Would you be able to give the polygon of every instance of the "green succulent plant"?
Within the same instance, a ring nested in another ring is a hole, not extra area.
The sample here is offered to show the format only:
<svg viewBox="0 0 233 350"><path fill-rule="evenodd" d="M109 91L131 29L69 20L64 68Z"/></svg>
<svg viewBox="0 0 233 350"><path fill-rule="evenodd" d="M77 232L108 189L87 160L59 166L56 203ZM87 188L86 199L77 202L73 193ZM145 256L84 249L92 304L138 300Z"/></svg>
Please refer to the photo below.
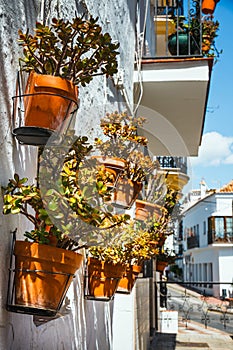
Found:
<svg viewBox="0 0 233 350"><path fill-rule="evenodd" d="M169 264L167 265L175 263L174 262L176 257L173 251L166 249L160 248L158 252L158 254L156 258L157 261L163 261L168 263Z"/></svg>
<svg viewBox="0 0 233 350"><path fill-rule="evenodd" d="M112 261L115 263L119 262L128 265L142 265L143 262L152 258L156 258L163 250L164 243L168 235L167 226L170 218L165 207L163 210L163 214L159 220L154 215L144 222L140 222L132 220L122 225L121 228L122 233L118 236L112 235L113 239L104 246L94 246L88 249L91 256L103 261Z"/></svg>
<svg viewBox="0 0 233 350"><path fill-rule="evenodd" d="M37 22L34 31L34 35L30 34L28 29L25 34L19 29L19 43L23 48L24 58L19 59L22 63L22 70L29 72L33 70L37 73L42 74L48 74L61 77L70 80L76 85L80 84L84 86L90 82L94 76L101 75L111 76L117 72L117 59L119 44L112 42L111 36L107 33L102 33L102 28L97 24L98 18L91 17L86 20L81 17L76 17L71 21L53 18L50 26Z"/></svg>
<svg viewBox="0 0 233 350"><path fill-rule="evenodd" d="M26 232L25 235L28 238L39 243L44 244L56 245L60 246L62 239L62 233L55 227L51 221L49 216L44 207L39 188L35 185L26 184L28 180L27 178L19 178L18 174L15 174L13 179L10 179L8 185L5 190L3 212L5 214L22 214L34 225L34 229L30 232ZM34 211L34 213L28 208L31 207ZM66 237L65 240L67 242Z"/></svg>
<svg viewBox="0 0 233 350"><path fill-rule="evenodd" d="M108 139L107 141L100 138L95 138L95 149L101 152L103 156L120 158L126 160L124 171L121 172L121 176L136 182L141 182L145 180L146 176L154 171L158 167L158 163L151 160L150 156L144 154L144 147L147 145L148 141L145 137L137 135L138 127L141 127L145 123L146 119L142 117L132 117L126 112L118 112L116 111L112 113L107 113L105 117L101 119L101 126L103 133Z"/></svg>
<svg viewBox="0 0 233 350"><path fill-rule="evenodd" d="M99 260L109 262L127 264L134 265L141 265L143 261L150 259L153 255L154 257L158 251L157 246L157 241L153 240L151 235L146 228L139 227L141 225L132 221L128 224L126 224L121 227L122 234L114 239L109 243L104 246L94 246L88 249L91 256Z"/></svg>
<svg viewBox="0 0 233 350"><path fill-rule="evenodd" d="M102 242L108 235L108 230L113 227L118 226L130 219L130 216L126 214L115 214L105 208L91 205L90 200L93 196L93 192L88 193L89 183L84 188L80 188L78 180L80 167L83 159L90 151L92 147L87 142L87 137L78 137L75 141L70 143L68 151L64 158L64 150L58 146L54 149L49 148L40 154L40 165L41 168L39 185L33 185L26 184L27 178L20 179L17 174L9 182L5 190L3 212L5 214L22 214L34 225L34 229L30 232L26 232L25 236L35 242L52 245L68 249L80 249L81 247L90 245L97 241ZM96 198L101 198L109 195L105 183L108 179L107 175L101 176L101 171L97 169L93 177L88 174L90 180L95 183L94 191L101 195ZM41 188L46 182L46 190L41 192ZM62 164L61 173L59 169L62 158ZM57 172L60 173L57 179ZM31 212L30 207L35 211Z"/></svg>
<svg viewBox="0 0 233 350"><path fill-rule="evenodd" d="M184 16L177 17L173 16L173 20L178 31L189 34L197 53L202 53L204 57L217 57L223 52L218 50L215 45L215 38L218 36L219 26L220 25L218 21L215 21L213 15L204 16L200 19L195 15L193 15L188 19Z"/></svg>
<svg viewBox="0 0 233 350"><path fill-rule="evenodd" d="M140 146L146 146L148 141L145 137L138 136L137 132L137 128L145 123L145 118L141 117L134 118L131 116L129 116L127 112L120 112L116 111L112 113L107 113L105 117L101 119L100 125L102 129L103 134L109 139L108 141L98 138L95 139L96 149L100 151L103 155L108 156L116 157L126 159L128 155Z"/></svg>

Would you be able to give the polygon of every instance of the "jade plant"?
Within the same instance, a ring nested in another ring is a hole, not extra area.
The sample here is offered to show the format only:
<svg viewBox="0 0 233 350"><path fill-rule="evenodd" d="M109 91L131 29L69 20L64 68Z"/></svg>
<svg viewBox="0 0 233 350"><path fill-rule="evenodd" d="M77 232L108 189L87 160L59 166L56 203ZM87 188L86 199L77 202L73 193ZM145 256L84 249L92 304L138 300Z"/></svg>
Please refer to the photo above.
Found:
<svg viewBox="0 0 233 350"><path fill-rule="evenodd" d="M162 208L163 206L163 214L161 218L161 219L164 223L166 226L166 236L167 236L173 233L173 225L174 221L179 220L180 216L180 213L179 196L178 192L170 187L168 187L167 190L166 194L161 202Z"/></svg>
<svg viewBox="0 0 233 350"><path fill-rule="evenodd" d="M103 33L101 26L97 24L98 18L91 17L87 20L82 17L74 17L71 21L62 19L53 18L50 26L37 22L34 30L34 34L30 34L28 29L25 34L19 29L19 43L23 48L23 52L24 58L19 59L22 63L22 70L29 72L34 71L39 74L47 74L61 77L71 81L76 85L80 84L84 86L90 82L94 76L101 75L111 76L117 72L117 59L119 44L113 42L109 33Z"/></svg>
<svg viewBox="0 0 233 350"><path fill-rule="evenodd" d="M188 19L184 16L177 17L173 16L173 21L179 33L184 33L190 35L191 51L195 51L195 53L202 53L204 57L217 57L223 52L217 49L215 45L215 39L218 35L219 27L219 22L216 20L215 22L213 15L204 16L201 18L195 15L193 15Z"/></svg>
<svg viewBox="0 0 233 350"><path fill-rule="evenodd" d="M133 180L131 181L143 182L147 177L148 176L154 172L158 165L157 162L152 161L150 157L151 156L146 155L146 156L140 151L133 151L128 156L124 172L124 174L127 178Z"/></svg>
<svg viewBox="0 0 233 350"><path fill-rule="evenodd" d="M12 180L11 178L5 190L3 212L5 214L21 214L27 218L34 226L34 229L29 232L25 232L25 236L30 239L39 243L44 244L54 245L63 246L63 243L68 243L67 239L65 237L65 242L63 241L61 232L54 226L49 217L44 207L39 188L35 185L27 184L28 179L24 178L20 179L17 173ZM34 210L34 214L30 209L30 206ZM72 241L69 240L69 245Z"/></svg>
<svg viewBox="0 0 233 350"><path fill-rule="evenodd" d="M162 215L158 220L156 216L149 217L145 222L140 222L133 220L129 222L125 223L121 226L122 235L112 235L113 239L104 246L94 246L89 248L89 252L92 257L104 261L111 261L115 263L119 262L128 265L141 265L145 261L156 257L164 252L164 243L167 237L171 232L168 227L168 225L172 212L172 208L175 204L174 200L173 191L172 191L171 195L167 195L164 206L162 209Z"/></svg>
<svg viewBox="0 0 233 350"><path fill-rule="evenodd" d="M145 228L140 227L140 224L133 221L129 222L131 223L125 224L121 227L122 233L120 236L116 238L105 246L94 246L88 249L91 256L99 260L109 262L117 263L121 263L127 265L141 265L145 261L151 258L151 257L155 257L158 252L157 245L157 241L153 239L151 233Z"/></svg>
<svg viewBox="0 0 233 350"><path fill-rule="evenodd" d="M146 137L140 136L138 134L138 127L142 127L146 120L142 117L132 117L126 112L118 112L116 111L112 113L107 113L105 117L101 119L101 126L103 133L108 139L96 138L95 143L96 149L100 151L101 155L105 157L116 157L125 160L125 166L120 177L124 177L136 182L141 182L145 180L146 176L154 171L158 167L157 163L151 160L150 156L144 154L145 146L147 146L148 141Z"/></svg>
<svg viewBox="0 0 233 350"><path fill-rule="evenodd" d="M149 174L146 178L146 179L143 192L140 198L144 201L155 204L162 204L166 195L167 191L167 187L166 182L165 175L166 174L157 172L156 174L152 173ZM157 164L157 168L158 170L160 166L158 162Z"/></svg>
<svg viewBox="0 0 233 350"><path fill-rule="evenodd" d="M215 39L218 35L217 33L219 30L219 22L213 20L213 16L209 15L210 16L205 16L202 21L202 49L203 55L208 57L212 56L216 56L218 57L222 52L222 50L218 50L215 45Z"/></svg>
<svg viewBox="0 0 233 350"><path fill-rule="evenodd" d="M174 251L168 250L170 249L159 248L158 253L156 257L157 262L158 261L165 262L169 265L174 263L176 257Z"/></svg>
<svg viewBox="0 0 233 350"><path fill-rule="evenodd" d="M101 119L100 125L103 133L108 139L107 141L100 138L95 139L96 148L105 156L116 157L126 159L128 155L140 146L146 146L148 141L145 137L138 136L137 131L138 127L141 127L145 122L145 118L141 117L135 117L129 116L127 112L120 112L116 111L112 113L106 113L105 117Z"/></svg>
<svg viewBox="0 0 233 350"><path fill-rule="evenodd" d="M106 237L110 228L120 225L129 219L129 215L123 214L118 215L101 207L93 207L89 200L93 193L86 194L85 188L81 189L78 182L79 172L79 167L84 157L88 154L91 149L86 137L78 137L75 142L68 143L69 151L64 155L64 150L58 148L45 150L40 154L41 178L38 184L27 184L27 178L20 179L17 174L9 182L5 190L3 212L5 214L22 214L35 226L30 232L26 232L24 236L38 243L53 245L67 249L79 249L84 246L91 244ZM101 170L97 169L94 177L95 185L94 190L101 195L99 197L108 196L108 190L104 183L108 176L101 176ZM43 190L43 182L46 182L47 188ZM62 159L61 171L58 170Z"/></svg>
<svg viewBox="0 0 233 350"><path fill-rule="evenodd" d="M219 22L214 20L214 18L212 15L208 15L201 18L201 20L194 16L192 16L190 21L184 25L184 26L188 32L189 30L190 34L195 38L196 45L200 43L200 34L201 36L201 49L203 56L209 57L213 56L217 56L218 57L221 52L222 51L218 51L215 45L215 39L218 35L217 33L219 30Z"/></svg>

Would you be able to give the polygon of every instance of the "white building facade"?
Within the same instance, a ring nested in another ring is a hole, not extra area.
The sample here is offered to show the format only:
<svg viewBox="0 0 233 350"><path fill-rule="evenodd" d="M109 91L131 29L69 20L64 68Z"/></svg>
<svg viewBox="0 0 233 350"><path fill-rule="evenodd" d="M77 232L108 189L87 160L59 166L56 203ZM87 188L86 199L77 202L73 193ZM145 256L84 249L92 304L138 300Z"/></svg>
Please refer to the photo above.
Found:
<svg viewBox="0 0 233 350"><path fill-rule="evenodd" d="M233 263L233 234L232 215L233 195L232 182L219 190L212 191L196 198L196 202L191 202L190 206L184 210L183 225L183 258L184 282L191 282L196 289L207 294L219 297L228 297L232 291L232 287L233 273L232 269Z"/></svg>

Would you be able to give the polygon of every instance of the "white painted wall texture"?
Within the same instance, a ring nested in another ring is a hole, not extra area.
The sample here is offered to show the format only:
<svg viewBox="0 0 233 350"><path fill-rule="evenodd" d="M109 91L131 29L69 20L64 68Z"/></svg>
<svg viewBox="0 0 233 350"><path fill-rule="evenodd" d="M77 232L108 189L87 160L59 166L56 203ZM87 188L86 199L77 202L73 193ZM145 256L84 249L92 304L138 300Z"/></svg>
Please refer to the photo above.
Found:
<svg viewBox="0 0 233 350"><path fill-rule="evenodd" d="M207 264L207 280L211 280L211 274L209 265L212 264L212 281L227 282L231 282L233 277L232 269L233 261L233 245L230 243L215 243L212 245L208 245L208 218L212 216L232 216L232 203L233 197L232 193L217 193L205 198L188 209L185 213L183 220L183 224L185 236L187 236L187 230L199 224L199 236L200 248L187 249L187 237L184 241L184 256L190 256L190 264L184 265L184 275L187 281L190 280L206 280L204 276L204 265ZM222 289L230 290L230 284L215 284L212 288L202 287L206 292L218 297L222 295ZM203 222L206 221L206 230L204 234L204 227ZM190 279L190 272L192 272L192 276ZM197 274L196 268L198 268L198 272ZM200 273L200 268L203 273Z"/></svg>
<svg viewBox="0 0 233 350"><path fill-rule="evenodd" d="M11 239L10 230L18 227L18 239L23 239L23 233L28 227L24 220L13 216L4 216L0 213L0 227L1 231L0 252L0 350L9 350L108 350L112 349L112 328L113 302L107 303L84 301L83 292L83 269L79 271L67 295L70 306L70 312L65 316L36 327L32 316L10 313L5 310L7 282ZM16 74L18 67L19 47L17 43L18 29L33 28L36 20L41 19L42 0L0 0L0 82L1 86L0 103L0 185L4 187L15 172L30 179L34 178L36 174L37 149L32 147L19 146L11 135L12 96L14 95ZM85 10L94 16L98 16L104 30L111 34L113 39L120 42L119 68L123 69L124 85L130 104L133 99L133 77L135 41L134 34L136 7L136 0L101 1L89 0L84 1L72 0L48 0L43 2L45 19L55 17L73 18L76 11L79 15ZM120 91L115 88L113 83L110 79L98 78L85 88L80 88L80 110L76 124L77 132L92 137L96 136L100 131L97 127L99 120L107 110L106 104L121 108L125 107L125 101ZM139 307L144 329L140 340L140 328L142 323L138 322L138 344L137 349L146 349L148 345L148 317L143 315L143 310L147 308L147 287L145 282L140 294L141 303Z"/></svg>

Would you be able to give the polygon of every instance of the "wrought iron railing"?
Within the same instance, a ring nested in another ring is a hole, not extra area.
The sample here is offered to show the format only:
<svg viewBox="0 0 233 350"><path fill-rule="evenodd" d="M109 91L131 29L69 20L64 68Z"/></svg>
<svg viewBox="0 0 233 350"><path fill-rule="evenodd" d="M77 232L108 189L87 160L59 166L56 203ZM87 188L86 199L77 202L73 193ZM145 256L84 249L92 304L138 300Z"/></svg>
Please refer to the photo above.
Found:
<svg viewBox="0 0 233 350"><path fill-rule="evenodd" d="M168 169L174 168L178 168L181 173L186 174L187 174L187 161L185 157L176 157L158 156L157 159L162 169L163 168L170 168Z"/></svg>
<svg viewBox="0 0 233 350"><path fill-rule="evenodd" d="M233 334L233 298L231 293L227 293L226 289L230 282L181 282L179 283L171 281L166 282L160 281L155 283L155 291L157 298L157 303L158 309L156 314L158 318L157 327L161 321L160 314L160 310L174 311L178 311L178 327L190 329L196 324L202 325L205 328L211 327L219 330L223 330L229 334ZM213 291L217 286L222 285L226 287L221 292L221 296L217 298L207 294L205 289L201 292L197 292L196 285L201 285L204 287L206 283L210 284Z"/></svg>
<svg viewBox="0 0 233 350"><path fill-rule="evenodd" d="M188 237L187 240L187 248L190 249L194 248L199 247L199 237L197 236L190 236L192 237Z"/></svg>
<svg viewBox="0 0 233 350"><path fill-rule="evenodd" d="M154 26L153 30L150 26L147 27L147 31L151 31L150 36L147 32L147 36L144 51L144 57L168 57L203 56L202 45L202 41L201 6L202 0L155 0L154 15ZM153 33L154 32L155 37L153 40Z"/></svg>

